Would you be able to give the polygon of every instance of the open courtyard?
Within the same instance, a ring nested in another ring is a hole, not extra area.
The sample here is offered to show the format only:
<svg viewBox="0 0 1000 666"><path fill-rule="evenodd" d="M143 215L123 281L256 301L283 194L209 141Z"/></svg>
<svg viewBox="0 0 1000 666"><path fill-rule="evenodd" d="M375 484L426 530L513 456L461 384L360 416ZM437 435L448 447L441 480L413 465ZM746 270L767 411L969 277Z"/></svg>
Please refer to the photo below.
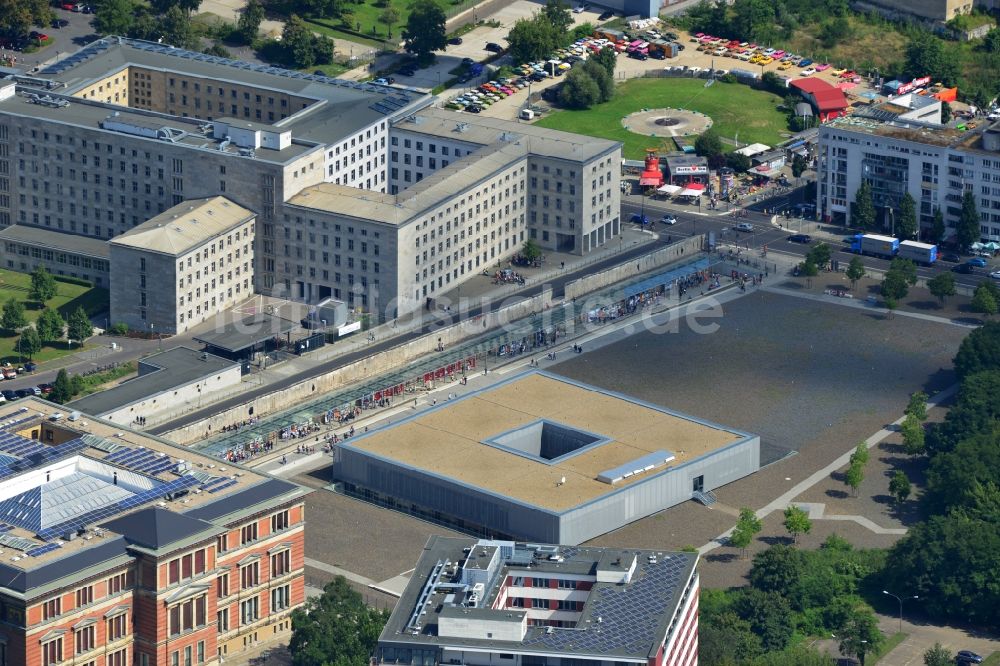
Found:
<svg viewBox="0 0 1000 666"><path fill-rule="evenodd" d="M640 159L647 148L667 147L663 150L676 150L670 139L649 136L642 123L627 129L622 122L623 117L647 109L678 109L698 112L712 119L712 127L724 138L734 139L738 133L741 144L760 143L771 145L778 143L787 131L786 115L776 107L783 101L779 96L743 85L717 82L706 89L706 80L686 78L637 78L617 85L615 97L610 101L587 110L569 110L557 111L537 122L539 126L624 142L625 158Z"/></svg>

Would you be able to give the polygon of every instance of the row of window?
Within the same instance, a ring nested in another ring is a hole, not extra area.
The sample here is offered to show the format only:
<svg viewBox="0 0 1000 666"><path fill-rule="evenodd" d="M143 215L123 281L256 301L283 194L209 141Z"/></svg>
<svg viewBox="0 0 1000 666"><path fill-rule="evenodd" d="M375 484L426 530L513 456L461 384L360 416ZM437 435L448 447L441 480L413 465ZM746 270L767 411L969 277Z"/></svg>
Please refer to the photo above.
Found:
<svg viewBox="0 0 1000 666"><path fill-rule="evenodd" d="M94 602L95 596L93 583L77 588L74 593L75 604L72 609L64 610L74 610L89 605ZM58 596L45 601L42 605L42 620L47 621L60 615L64 612L62 604L62 596ZM105 582L106 596L112 596L120 593L126 589L126 576L124 572L108 578Z"/></svg>
<svg viewBox="0 0 1000 666"><path fill-rule="evenodd" d="M64 653L63 638L59 637L42 644L42 666L56 666L65 660ZM127 652L127 648L122 648L107 655L101 663L105 666L128 666ZM77 666L98 666L99 661L95 659L87 662L76 662Z"/></svg>

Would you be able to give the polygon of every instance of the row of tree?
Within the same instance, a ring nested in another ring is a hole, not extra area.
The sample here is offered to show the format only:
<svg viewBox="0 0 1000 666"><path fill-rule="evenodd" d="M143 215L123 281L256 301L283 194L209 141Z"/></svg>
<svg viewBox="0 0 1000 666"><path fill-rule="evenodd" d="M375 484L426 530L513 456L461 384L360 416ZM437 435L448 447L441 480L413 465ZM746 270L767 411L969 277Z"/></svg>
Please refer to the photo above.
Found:
<svg viewBox="0 0 1000 666"><path fill-rule="evenodd" d="M573 68L566 76L566 80L560 88L559 99L563 106L574 109L586 109L596 104L606 102L613 98L615 92L614 73L616 54L613 48L604 48L582 64Z"/></svg>
<svg viewBox="0 0 1000 666"><path fill-rule="evenodd" d="M55 18L46 0L0 0L0 36L15 39L23 39L27 37L33 26L47 26Z"/></svg>
<svg viewBox="0 0 1000 666"><path fill-rule="evenodd" d="M880 220L875 203L872 185L867 179L862 181L855 194L855 198L851 205L850 224L855 227L865 231L890 231L897 237L905 240L919 238L920 230L916 202L910 193L903 194L898 207L886 207ZM980 239L980 219L974 195L970 190L966 190L963 195L959 220L955 228L954 240L961 248L967 248ZM947 230L942 211L936 207L924 237L938 245L946 238Z"/></svg>
<svg viewBox="0 0 1000 666"><path fill-rule="evenodd" d="M1000 627L1000 618L995 611L1000 605L1000 588L992 583L1000 566L1000 399L1000 324L991 322L969 334L963 342L954 360L955 369L960 379L960 387L955 402L942 422L928 426L925 443L928 460L927 483L919 503L926 519L912 528L889 552L882 576L886 584L920 597L923 610L934 619L970 622L995 629Z"/></svg>

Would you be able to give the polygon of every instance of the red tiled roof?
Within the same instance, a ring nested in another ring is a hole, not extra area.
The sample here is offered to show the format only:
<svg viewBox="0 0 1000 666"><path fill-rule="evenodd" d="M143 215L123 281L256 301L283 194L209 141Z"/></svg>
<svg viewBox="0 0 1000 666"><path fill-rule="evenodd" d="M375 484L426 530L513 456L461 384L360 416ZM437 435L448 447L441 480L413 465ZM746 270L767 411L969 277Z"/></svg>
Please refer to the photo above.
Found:
<svg viewBox="0 0 1000 666"><path fill-rule="evenodd" d="M804 93L811 95L820 111L832 111L844 109L848 106L844 91L821 79L815 78L803 78L792 80L789 84Z"/></svg>

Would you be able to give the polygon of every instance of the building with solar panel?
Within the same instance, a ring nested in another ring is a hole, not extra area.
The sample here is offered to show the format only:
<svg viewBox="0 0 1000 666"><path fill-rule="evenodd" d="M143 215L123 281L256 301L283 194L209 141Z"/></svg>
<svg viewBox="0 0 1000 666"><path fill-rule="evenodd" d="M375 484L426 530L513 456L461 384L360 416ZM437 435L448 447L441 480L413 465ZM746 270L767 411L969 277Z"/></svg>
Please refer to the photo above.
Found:
<svg viewBox="0 0 1000 666"><path fill-rule="evenodd" d="M528 371L498 384L440 404L420 414L353 437L334 447L333 480L344 493L477 535L576 545L688 500L713 501L712 490L757 471L759 467L759 437L541 371Z"/></svg>
<svg viewBox="0 0 1000 666"><path fill-rule="evenodd" d="M552 545L440 537L430 538L405 589L379 639L376 657L379 664L467 664L471 666L554 666L570 664L577 666L695 666L698 661L698 554L688 553Z"/></svg>
<svg viewBox="0 0 1000 666"><path fill-rule="evenodd" d="M5 251L1 266L24 272L43 262L53 273L86 278L105 288L114 277L132 286L138 282L133 266L115 267L95 241L108 241L185 202L221 196L255 215L253 288L255 292L315 304L331 297L384 319L410 311L516 254L530 237L545 249L585 255L620 234L620 143L499 120L464 116L430 107L435 98L411 89L356 82L242 62L143 41L112 37L101 39L36 72L0 79L0 241ZM177 291L139 290L136 320L149 322L154 310L177 310L187 323L215 310L209 297L181 287ZM232 283L229 266L210 266L210 281Z"/></svg>
<svg viewBox="0 0 1000 666"><path fill-rule="evenodd" d="M304 602L304 488L259 473L231 469L212 458L36 398L27 398L0 409L0 664L139 666L221 663L227 654L242 651L246 646L289 636L291 611Z"/></svg>

